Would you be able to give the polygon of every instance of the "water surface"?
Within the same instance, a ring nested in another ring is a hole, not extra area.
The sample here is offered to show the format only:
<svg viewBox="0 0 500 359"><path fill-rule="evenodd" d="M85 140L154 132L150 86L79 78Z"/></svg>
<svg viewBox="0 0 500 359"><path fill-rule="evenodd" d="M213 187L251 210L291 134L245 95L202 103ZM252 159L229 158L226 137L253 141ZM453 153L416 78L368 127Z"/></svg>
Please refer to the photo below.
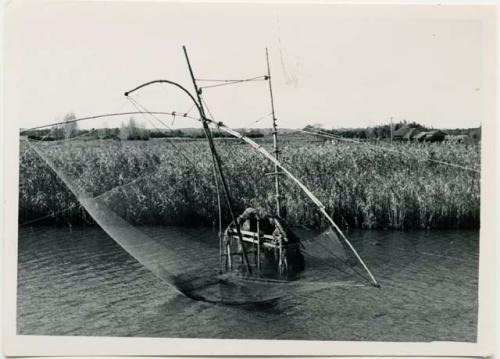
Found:
<svg viewBox="0 0 500 359"><path fill-rule="evenodd" d="M97 227L60 228L38 226L19 229L19 239L17 329L19 334L30 335L138 336L147 337L278 339L389 341L476 341L479 233L475 231L435 231L399 232L355 231L348 235L380 283L380 289L369 286L363 278L340 270L324 273L317 269L307 272L304 278L312 283L329 281L340 285L304 292L284 293L284 297L270 303L238 306L219 305L196 301L182 296L146 269ZM177 248L176 255L185 258L185 262L211 272L218 264L218 241L216 233L208 229L190 229L171 227L142 227L142 231L156 240Z"/></svg>

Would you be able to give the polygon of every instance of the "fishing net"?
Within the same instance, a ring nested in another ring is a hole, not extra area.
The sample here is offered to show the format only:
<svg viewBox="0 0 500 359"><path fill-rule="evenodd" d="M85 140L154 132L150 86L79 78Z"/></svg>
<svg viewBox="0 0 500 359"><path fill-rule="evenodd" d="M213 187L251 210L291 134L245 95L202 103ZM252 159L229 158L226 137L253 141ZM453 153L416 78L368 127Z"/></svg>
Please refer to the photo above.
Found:
<svg viewBox="0 0 500 359"><path fill-rule="evenodd" d="M300 249L306 259L305 271L292 280L250 276L240 273L221 273L219 245L221 238L213 228L219 219L216 197L220 190L214 183L214 171L209 150L203 139L175 143L173 139L121 140L115 138L73 137L48 141L47 132L44 136L25 138L21 140L20 223L30 223L41 214L58 223L93 223L101 228L132 257L178 292L191 298L216 303L239 304L270 301L289 294L334 287L367 284L356 276L357 271L353 267L356 261L343 241L331 230L313 234L305 231L297 233ZM206 226L207 230L202 238L165 230L161 236L152 227L169 225ZM237 183L229 178L229 187L235 190L233 196L251 197L249 193L242 193ZM227 218L227 208L222 205L221 216ZM25 208L33 208L32 214Z"/></svg>

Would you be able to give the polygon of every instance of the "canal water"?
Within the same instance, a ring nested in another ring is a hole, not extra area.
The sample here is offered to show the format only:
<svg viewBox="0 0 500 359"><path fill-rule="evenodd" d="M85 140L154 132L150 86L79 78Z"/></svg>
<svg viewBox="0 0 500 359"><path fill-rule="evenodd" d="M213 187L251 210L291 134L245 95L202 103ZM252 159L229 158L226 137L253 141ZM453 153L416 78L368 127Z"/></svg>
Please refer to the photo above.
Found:
<svg viewBox="0 0 500 359"><path fill-rule="evenodd" d="M299 281L305 283L301 290L288 290L283 286L280 298L268 302L237 305L215 304L193 300L181 295L166 282L154 275L98 227L61 227L38 226L19 228L17 313L17 333L25 335L126 336L143 337L214 338L389 341L477 341L479 233L475 231L354 231L347 234L381 284L381 288L371 287L366 279L352 271L341 268L322 270L330 264L321 259L305 258L309 269ZM211 273L218 265L218 235L210 229L189 229L177 227L140 227L141 231L175 254L177 270L195 266L202 272ZM301 237L312 237L318 233L300 232Z"/></svg>

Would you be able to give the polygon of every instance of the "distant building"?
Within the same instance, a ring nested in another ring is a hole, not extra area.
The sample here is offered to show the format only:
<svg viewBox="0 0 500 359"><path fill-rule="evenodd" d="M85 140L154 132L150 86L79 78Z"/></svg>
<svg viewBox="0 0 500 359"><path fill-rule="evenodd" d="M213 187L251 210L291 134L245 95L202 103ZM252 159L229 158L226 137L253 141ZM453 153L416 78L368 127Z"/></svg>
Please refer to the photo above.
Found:
<svg viewBox="0 0 500 359"><path fill-rule="evenodd" d="M419 141L439 142L443 141L445 139L446 133L440 130L434 130L432 131L424 132L425 134L422 139L419 139Z"/></svg>
<svg viewBox="0 0 500 359"><path fill-rule="evenodd" d="M393 132L393 136L394 140L407 140L411 138L411 136L415 130L415 128L411 128L407 126L403 126Z"/></svg>
<svg viewBox="0 0 500 359"><path fill-rule="evenodd" d="M413 140L421 142L426 141L434 142L443 141L446 135L443 131L438 130L428 131L423 131L417 128L413 128L406 126L404 126L393 132L393 136L394 140L400 140L409 141Z"/></svg>
<svg viewBox="0 0 500 359"><path fill-rule="evenodd" d="M445 138L446 141L455 142L464 142L468 140L469 140L469 136L467 135L446 135Z"/></svg>
<svg viewBox="0 0 500 359"><path fill-rule="evenodd" d="M414 140L419 141L424 141L427 134L427 132L421 132L417 134L413 137Z"/></svg>
<svg viewBox="0 0 500 359"><path fill-rule="evenodd" d="M403 137L404 140L410 140L414 138L415 136L419 134L419 130L415 128L409 128L406 132Z"/></svg>

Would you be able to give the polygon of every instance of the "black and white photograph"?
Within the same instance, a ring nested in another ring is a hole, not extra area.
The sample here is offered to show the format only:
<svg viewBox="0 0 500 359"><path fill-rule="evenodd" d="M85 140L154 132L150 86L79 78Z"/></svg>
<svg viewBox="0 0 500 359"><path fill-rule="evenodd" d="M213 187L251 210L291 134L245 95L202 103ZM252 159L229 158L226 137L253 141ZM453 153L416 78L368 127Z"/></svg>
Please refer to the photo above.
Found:
<svg viewBox="0 0 500 359"><path fill-rule="evenodd" d="M496 46L496 8L492 5L434 5L241 2L53 1L18 0L6 3L4 47L5 225L4 276L9 291L4 302L7 355L192 355L318 354L491 355L493 278L494 174ZM201 352L204 339L213 347ZM383 346L371 351L368 342Z"/></svg>

